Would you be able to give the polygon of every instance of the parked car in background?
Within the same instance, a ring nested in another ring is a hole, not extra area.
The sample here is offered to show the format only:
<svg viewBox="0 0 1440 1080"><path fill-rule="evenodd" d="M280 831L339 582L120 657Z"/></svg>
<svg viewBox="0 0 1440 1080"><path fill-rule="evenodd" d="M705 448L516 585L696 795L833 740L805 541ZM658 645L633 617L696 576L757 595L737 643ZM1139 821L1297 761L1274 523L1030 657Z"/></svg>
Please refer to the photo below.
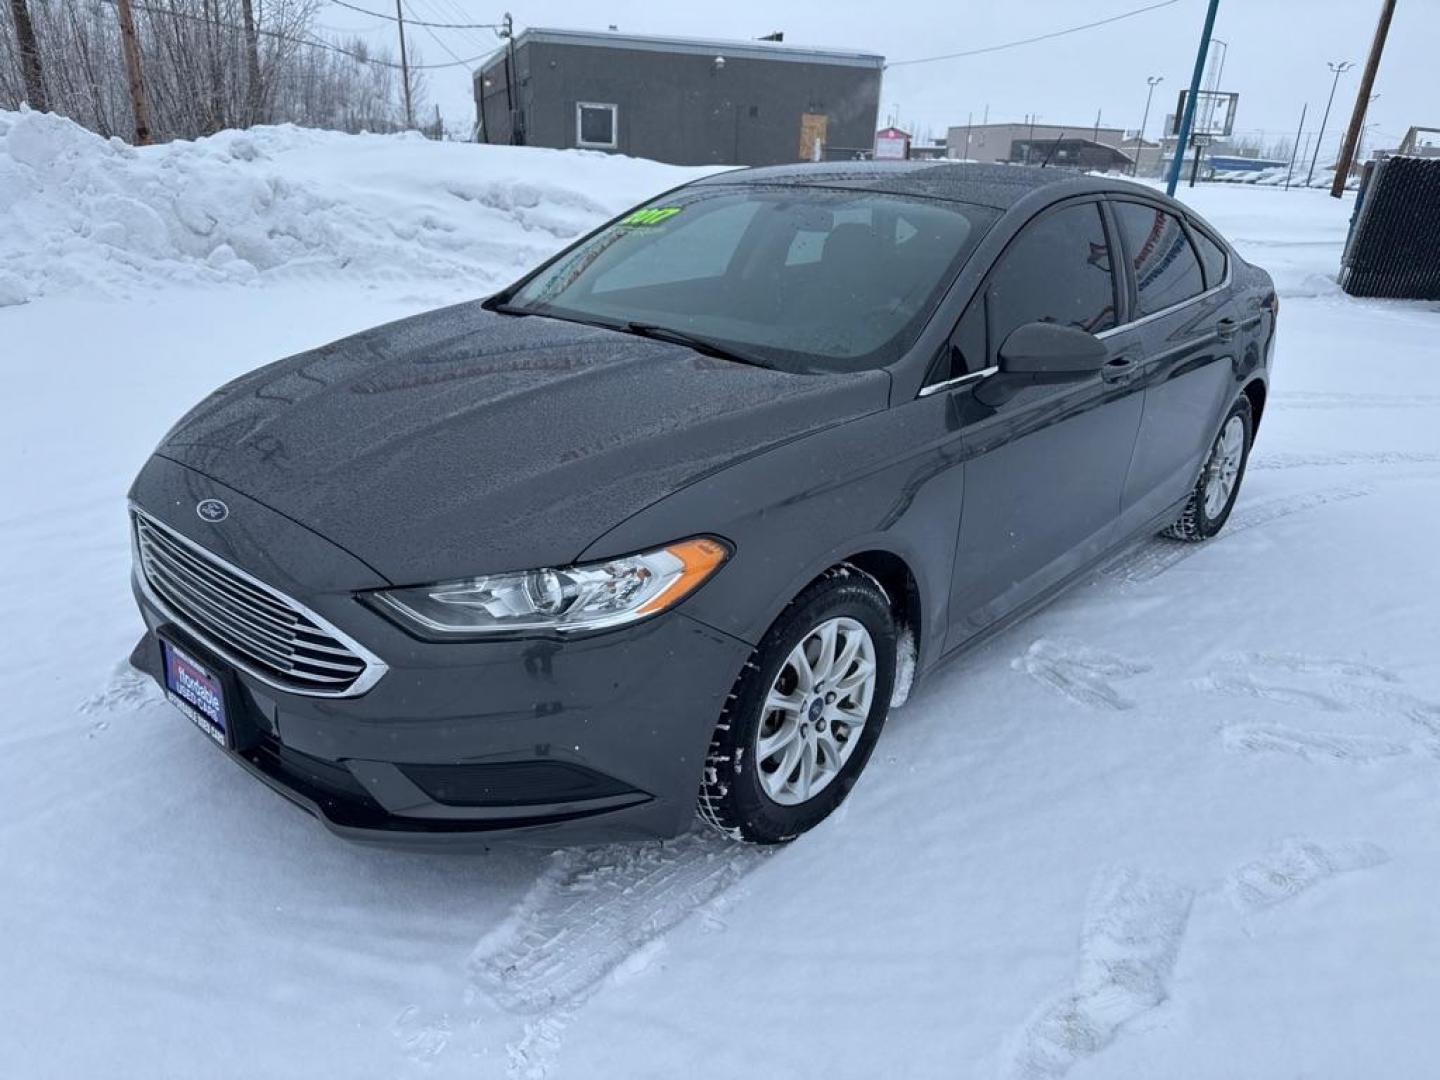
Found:
<svg viewBox="0 0 1440 1080"><path fill-rule="evenodd" d="M347 838L417 845L485 844L502 835L551 843L675 835L699 816L739 840L788 841L829 815L863 771L892 705L939 664L1022 617L1128 544L1162 530L1183 542L1213 537L1230 515L1264 406L1278 307L1272 281L1187 208L1141 185L1018 167L900 162L783 167L724 173L678 188L604 225L496 296L402 320L259 369L216 391L167 434L131 489L136 593L148 629L131 659L240 764Z"/></svg>

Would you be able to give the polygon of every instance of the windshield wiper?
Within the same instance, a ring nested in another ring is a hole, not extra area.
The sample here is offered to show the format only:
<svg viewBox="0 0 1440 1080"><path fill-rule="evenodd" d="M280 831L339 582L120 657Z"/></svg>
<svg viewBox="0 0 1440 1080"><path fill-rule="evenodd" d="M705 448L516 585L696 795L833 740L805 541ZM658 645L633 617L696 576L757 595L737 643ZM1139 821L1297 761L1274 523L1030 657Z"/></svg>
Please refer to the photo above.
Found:
<svg viewBox="0 0 1440 1080"><path fill-rule="evenodd" d="M619 328L636 335L686 346L706 355L731 361L764 368L771 366L753 355L737 351L731 347L701 336L656 324L637 321L629 321Z"/></svg>
<svg viewBox="0 0 1440 1080"><path fill-rule="evenodd" d="M502 293L483 301L481 306L487 310L507 315L521 317L535 314L531 309L510 304L508 295Z"/></svg>

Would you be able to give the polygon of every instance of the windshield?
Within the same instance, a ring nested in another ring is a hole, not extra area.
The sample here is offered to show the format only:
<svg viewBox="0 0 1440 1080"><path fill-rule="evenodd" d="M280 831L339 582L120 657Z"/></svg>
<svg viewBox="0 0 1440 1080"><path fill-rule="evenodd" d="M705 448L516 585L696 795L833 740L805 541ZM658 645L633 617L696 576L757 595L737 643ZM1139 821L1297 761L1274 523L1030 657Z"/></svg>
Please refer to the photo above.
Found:
<svg viewBox="0 0 1440 1080"><path fill-rule="evenodd" d="M505 308L622 327L633 322L683 332L776 367L805 371L853 371L883 365L898 357L915 340L933 307L971 249L997 216L992 210L961 204L872 193L808 188L747 187L690 189L671 194L623 217L545 267L508 298Z"/></svg>

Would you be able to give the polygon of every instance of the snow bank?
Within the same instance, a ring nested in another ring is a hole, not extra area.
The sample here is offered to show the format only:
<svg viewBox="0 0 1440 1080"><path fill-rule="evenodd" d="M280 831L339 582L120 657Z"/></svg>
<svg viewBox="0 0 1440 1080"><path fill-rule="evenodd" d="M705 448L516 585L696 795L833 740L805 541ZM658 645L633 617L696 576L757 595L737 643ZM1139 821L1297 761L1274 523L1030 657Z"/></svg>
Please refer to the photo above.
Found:
<svg viewBox="0 0 1440 1080"><path fill-rule="evenodd" d="M108 141L53 113L0 111L0 306L69 290L123 297L135 289L177 283L223 283L341 275L378 280L469 278L484 286L509 277L625 206L705 172L593 152L428 142L417 134L356 136L283 126L224 132L202 140L136 149L115 138Z"/></svg>

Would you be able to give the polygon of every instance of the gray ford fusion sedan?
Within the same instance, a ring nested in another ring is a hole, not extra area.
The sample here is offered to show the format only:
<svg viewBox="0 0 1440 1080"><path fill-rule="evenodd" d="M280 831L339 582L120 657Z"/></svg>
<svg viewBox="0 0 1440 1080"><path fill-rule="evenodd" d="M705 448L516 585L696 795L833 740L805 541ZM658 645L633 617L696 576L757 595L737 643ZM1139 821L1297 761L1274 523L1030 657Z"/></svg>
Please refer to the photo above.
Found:
<svg viewBox="0 0 1440 1080"><path fill-rule="evenodd" d="M1272 282L1189 209L1139 185L1043 169L920 162L779 167L724 173L675 189L601 227L499 294L376 328L256 370L215 391L167 434L131 489L135 592L148 629L131 658L236 762L346 838L413 845L483 845L502 835L552 843L676 835L698 816L738 840L784 842L823 820L849 792L911 682L1040 605L1128 544L1161 531L1183 543L1212 537L1229 516L1264 408L1278 305Z"/></svg>

